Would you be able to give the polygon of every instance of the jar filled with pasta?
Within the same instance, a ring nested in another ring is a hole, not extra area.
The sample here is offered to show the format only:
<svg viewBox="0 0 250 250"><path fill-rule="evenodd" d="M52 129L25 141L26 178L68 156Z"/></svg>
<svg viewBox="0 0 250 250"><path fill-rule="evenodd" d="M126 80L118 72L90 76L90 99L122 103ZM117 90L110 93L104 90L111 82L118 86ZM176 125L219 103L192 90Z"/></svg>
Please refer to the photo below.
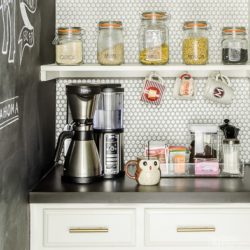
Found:
<svg viewBox="0 0 250 250"><path fill-rule="evenodd" d="M165 12L145 12L142 14L142 18L139 42L140 40L140 49L139 60L142 64L151 65L159 65L168 63L169 59L169 41L168 28L166 24L168 17Z"/></svg>
<svg viewBox="0 0 250 250"><path fill-rule="evenodd" d="M97 55L98 63L102 64L103 65L119 65L124 63L124 50L123 31L122 22L118 21L100 21L98 27L99 25L99 32L97 48Z"/></svg>
<svg viewBox="0 0 250 250"><path fill-rule="evenodd" d="M208 27L207 22L203 21L189 21L184 23L183 29L184 31L184 35L182 51L183 62L188 65L203 65L208 63L208 37L207 33Z"/></svg>
<svg viewBox="0 0 250 250"><path fill-rule="evenodd" d="M82 63L83 63L83 46L82 31L80 27L62 27L58 28L56 37L53 42L54 45L56 45L56 63L60 65L78 65Z"/></svg>

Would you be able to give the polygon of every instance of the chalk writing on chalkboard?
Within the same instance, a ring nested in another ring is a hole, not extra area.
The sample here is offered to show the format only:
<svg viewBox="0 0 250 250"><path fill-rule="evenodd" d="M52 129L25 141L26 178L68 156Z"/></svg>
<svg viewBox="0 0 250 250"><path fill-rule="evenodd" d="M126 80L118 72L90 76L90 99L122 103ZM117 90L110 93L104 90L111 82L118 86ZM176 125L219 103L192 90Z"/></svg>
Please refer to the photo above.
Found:
<svg viewBox="0 0 250 250"><path fill-rule="evenodd" d="M16 42L15 33L16 29L15 27L16 7L16 0L1 0L0 10L1 9L2 10L3 30L2 52L2 54L8 55L8 62L10 63L14 63L16 50Z"/></svg>
<svg viewBox="0 0 250 250"><path fill-rule="evenodd" d="M0 102L0 130L10 125L19 120L19 114L18 99L19 97L17 96L6 100L2 102Z"/></svg>
<svg viewBox="0 0 250 250"><path fill-rule="evenodd" d="M0 9L2 14L3 26L2 50L2 54L7 55L8 53L8 63L15 63L16 45L16 0L0 0ZM30 47L31 49L34 45L34 28L30 21L28 16L27 11L32 14L36 13L37 5L37 0L19 0L21 16L24 24L19 34L18 43L19 45L20 63L21 64L24 53L25 47Z"/></svg>
<svg viewBox="0 0 250 250"><path fill-rule="evenodd" d="M34 45L34 28L31 23L29 19L27 13L27 9L30 13L34 14L36 12L37 6L37 0L21 0L20 2L20 6L21 14L24 24L24 25L21 30L18 41L20 54L20 64L21 64L25 47L30 47L31 49Z"/></svg>

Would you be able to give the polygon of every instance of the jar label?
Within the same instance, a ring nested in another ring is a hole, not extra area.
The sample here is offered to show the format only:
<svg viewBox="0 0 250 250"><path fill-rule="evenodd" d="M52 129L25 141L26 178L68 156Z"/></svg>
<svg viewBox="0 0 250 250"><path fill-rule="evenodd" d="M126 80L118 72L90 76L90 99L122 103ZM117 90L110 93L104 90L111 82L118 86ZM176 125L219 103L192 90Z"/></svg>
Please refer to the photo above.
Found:
<svg viewBox="0 0 250 250"><path fill-rule="evenodd" d="M83 56L82 45L81 41L76 41L72 42L56 45L56 62L60 64L74 65L77 64L81 63L83 60Z"/></svg>
<svg viewBox="0 0 250 250"><path fill-rule="evenodd" d="M240 61L241 57L241 43L236 41L232 42L230 42L229 45L229 61L236 62L236 61Z"/></svg>

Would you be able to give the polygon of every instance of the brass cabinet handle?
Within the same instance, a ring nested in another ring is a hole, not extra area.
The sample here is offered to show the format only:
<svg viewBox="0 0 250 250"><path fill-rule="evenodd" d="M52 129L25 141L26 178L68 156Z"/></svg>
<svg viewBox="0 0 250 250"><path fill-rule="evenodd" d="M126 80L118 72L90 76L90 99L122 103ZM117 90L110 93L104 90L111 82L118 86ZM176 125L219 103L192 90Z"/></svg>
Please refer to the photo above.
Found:
<svg viewBox="0 0 250 250"><path fill-rule="evenodd" d="M178 227L177 230L177 232L183 233L190 232L215 232L216 230L216 228L214 227Z"/></svg>
<svg viewBox="0 0 250 250"><path fill-rule="evenodd" d="M109 229L107 228L70 228L69 231L69 233L105 233L109 232Z"/></svg>

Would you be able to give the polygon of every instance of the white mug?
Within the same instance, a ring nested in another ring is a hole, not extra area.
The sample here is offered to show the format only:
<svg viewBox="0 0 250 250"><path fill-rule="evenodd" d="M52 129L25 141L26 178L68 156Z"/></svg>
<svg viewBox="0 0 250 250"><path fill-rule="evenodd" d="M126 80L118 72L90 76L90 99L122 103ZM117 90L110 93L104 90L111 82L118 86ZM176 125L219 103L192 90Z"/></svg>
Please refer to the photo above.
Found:
<svg viewBox="0 0 250 250"><path fill-rule="evenodd" d="M214 77L209 77L205 88L205 97L210 100L218 103L225 104L231 104L233 100L234 94L234 93L233 89L229 86L228 85L230 82L229 78L226 76L219 74L218 74Z"/></svg>

